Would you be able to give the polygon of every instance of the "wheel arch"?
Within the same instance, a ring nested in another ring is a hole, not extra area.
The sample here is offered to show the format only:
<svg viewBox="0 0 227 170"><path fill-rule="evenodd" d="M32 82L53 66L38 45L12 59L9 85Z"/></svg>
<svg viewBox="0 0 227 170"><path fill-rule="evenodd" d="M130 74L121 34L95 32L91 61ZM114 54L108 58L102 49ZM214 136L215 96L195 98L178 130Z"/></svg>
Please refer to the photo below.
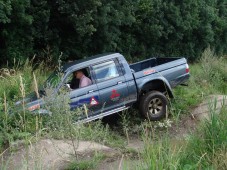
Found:
<svg viewBox="0 0 227 170"><path fill-rule="evenodd" d="M147 93L151 91L158 91L163 93L167 92L167 95L171 98L173 98L174 97L172 92L170 84L165 80L163 79L155 79L153 80L152 80L148 82L147 82L144 84L139 92L139 95L140 97Z"/></svg>

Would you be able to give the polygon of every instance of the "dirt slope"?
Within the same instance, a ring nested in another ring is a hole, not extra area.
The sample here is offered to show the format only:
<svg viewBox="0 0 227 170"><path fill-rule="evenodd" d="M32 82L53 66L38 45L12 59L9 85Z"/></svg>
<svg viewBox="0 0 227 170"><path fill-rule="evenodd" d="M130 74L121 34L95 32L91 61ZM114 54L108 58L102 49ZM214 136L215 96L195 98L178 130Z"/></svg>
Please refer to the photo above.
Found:
<svg viewBox="0 0 227 170"><path fill-rule="evenodd" d="M97 151L110 152L114 152L114 150L108 147L94 142L83 141L75 142L73 145L72 141L66 140L56 140L44 139L25 147L24 147L20 149L11 155L7 156L7 160L3 163L8 164L8 169L46 169L44 170L52 169L57 170L64 169L69 162L70 162L70 158L74 156L76 151L76 155L82 154L88 152Z"/></svg>

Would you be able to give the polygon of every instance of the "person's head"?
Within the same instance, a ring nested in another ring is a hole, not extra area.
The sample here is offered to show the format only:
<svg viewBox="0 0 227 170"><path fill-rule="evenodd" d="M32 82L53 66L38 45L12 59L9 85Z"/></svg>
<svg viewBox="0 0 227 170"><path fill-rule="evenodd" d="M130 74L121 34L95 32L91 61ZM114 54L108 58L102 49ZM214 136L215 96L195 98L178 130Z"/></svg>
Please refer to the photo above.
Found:
<svg viewBox="0 0 227 170"><path fill-rule="evenodd" d="M78 79L79 79L85 74L80 70L78 70L74 72L74 76Z"/></svg>

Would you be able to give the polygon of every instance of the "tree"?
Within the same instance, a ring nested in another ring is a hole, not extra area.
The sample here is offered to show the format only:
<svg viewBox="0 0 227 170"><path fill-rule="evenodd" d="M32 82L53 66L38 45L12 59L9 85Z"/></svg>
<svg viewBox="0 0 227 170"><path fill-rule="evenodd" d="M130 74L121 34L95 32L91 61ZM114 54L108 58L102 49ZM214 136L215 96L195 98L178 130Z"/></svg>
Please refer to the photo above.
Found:
<svg viewBox="0 0 227 170"><path fill-rule="evenodd" d="M8 14L7 12L5 13L7 17L6 17L4 21L5 21L1 28L1 38L0 38L3 45L1 52L2 57L1 58L1 62L6 63L5 61L8 61L12 63L13 59L13 58L22 60L29 56L29 55L33 49L33 43L31 30L30 26L31 26L33 20L32 16L27 13L28 8L30 7L30 3L29 0L20 1L14 0L10 0L12 1L7 1L8 5Z"/></svg>
<svg viewBox="0 0 227 170"><path fill-rule="evenodd" d="M107 52L120 52L126 55L131 60L138 60L142 57L147 56L185 56L194 61L208 45L219 53L227 53L227 4L226 0L184 0L180 1L174 0L119 0L115 1L99 0L89 0L85 1L79 0L75 1L71 0L26 0L22 1L16 0L0 0L0 49L1 63L7 60L12 63L13 58L23 60L36 54L39 60L45 60L48 55L57 57L62 50L64 60L73 60L100 53ZM44 51L48 48L48 52Z"/></svg>

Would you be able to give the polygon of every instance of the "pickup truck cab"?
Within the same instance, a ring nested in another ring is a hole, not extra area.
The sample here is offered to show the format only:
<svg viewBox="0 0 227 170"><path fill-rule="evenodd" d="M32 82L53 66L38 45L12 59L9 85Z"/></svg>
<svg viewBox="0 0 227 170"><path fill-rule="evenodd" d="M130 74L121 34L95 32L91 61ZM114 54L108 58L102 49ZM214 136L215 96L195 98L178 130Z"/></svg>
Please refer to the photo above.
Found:
<svg viewBox="0 0 227 170"><path fill-rule="evenodd" d="M79 118L78 122L87 122L128 109L131 105L137 105L141 114L142 114L147 118L151 120L159 120L167 115L168 97L173 98L172 88L178 85L183 84L189 79L189 68L185 58L152 58L136 63L129 65L123 56L118 53L113 53L111 54L106 54L98 55L78 61L71 62L63 66L62 71L62 77L56 81L57 74L53 73L48 79L47 82L51 84L55 83L54 95L58 95L61 88L65 88L66 84L70 84L73 78L75 71L82 70L85 76L91 80L91 84L85 87L67 90L70 98L70 106L71 110L75 109L84 105L85 104L88 108L88 115L85 115ZM36 99L30 100L27 104L28 109L33 112L45 113L49 112L45 108L45 101L42 99Z"/></svg>

